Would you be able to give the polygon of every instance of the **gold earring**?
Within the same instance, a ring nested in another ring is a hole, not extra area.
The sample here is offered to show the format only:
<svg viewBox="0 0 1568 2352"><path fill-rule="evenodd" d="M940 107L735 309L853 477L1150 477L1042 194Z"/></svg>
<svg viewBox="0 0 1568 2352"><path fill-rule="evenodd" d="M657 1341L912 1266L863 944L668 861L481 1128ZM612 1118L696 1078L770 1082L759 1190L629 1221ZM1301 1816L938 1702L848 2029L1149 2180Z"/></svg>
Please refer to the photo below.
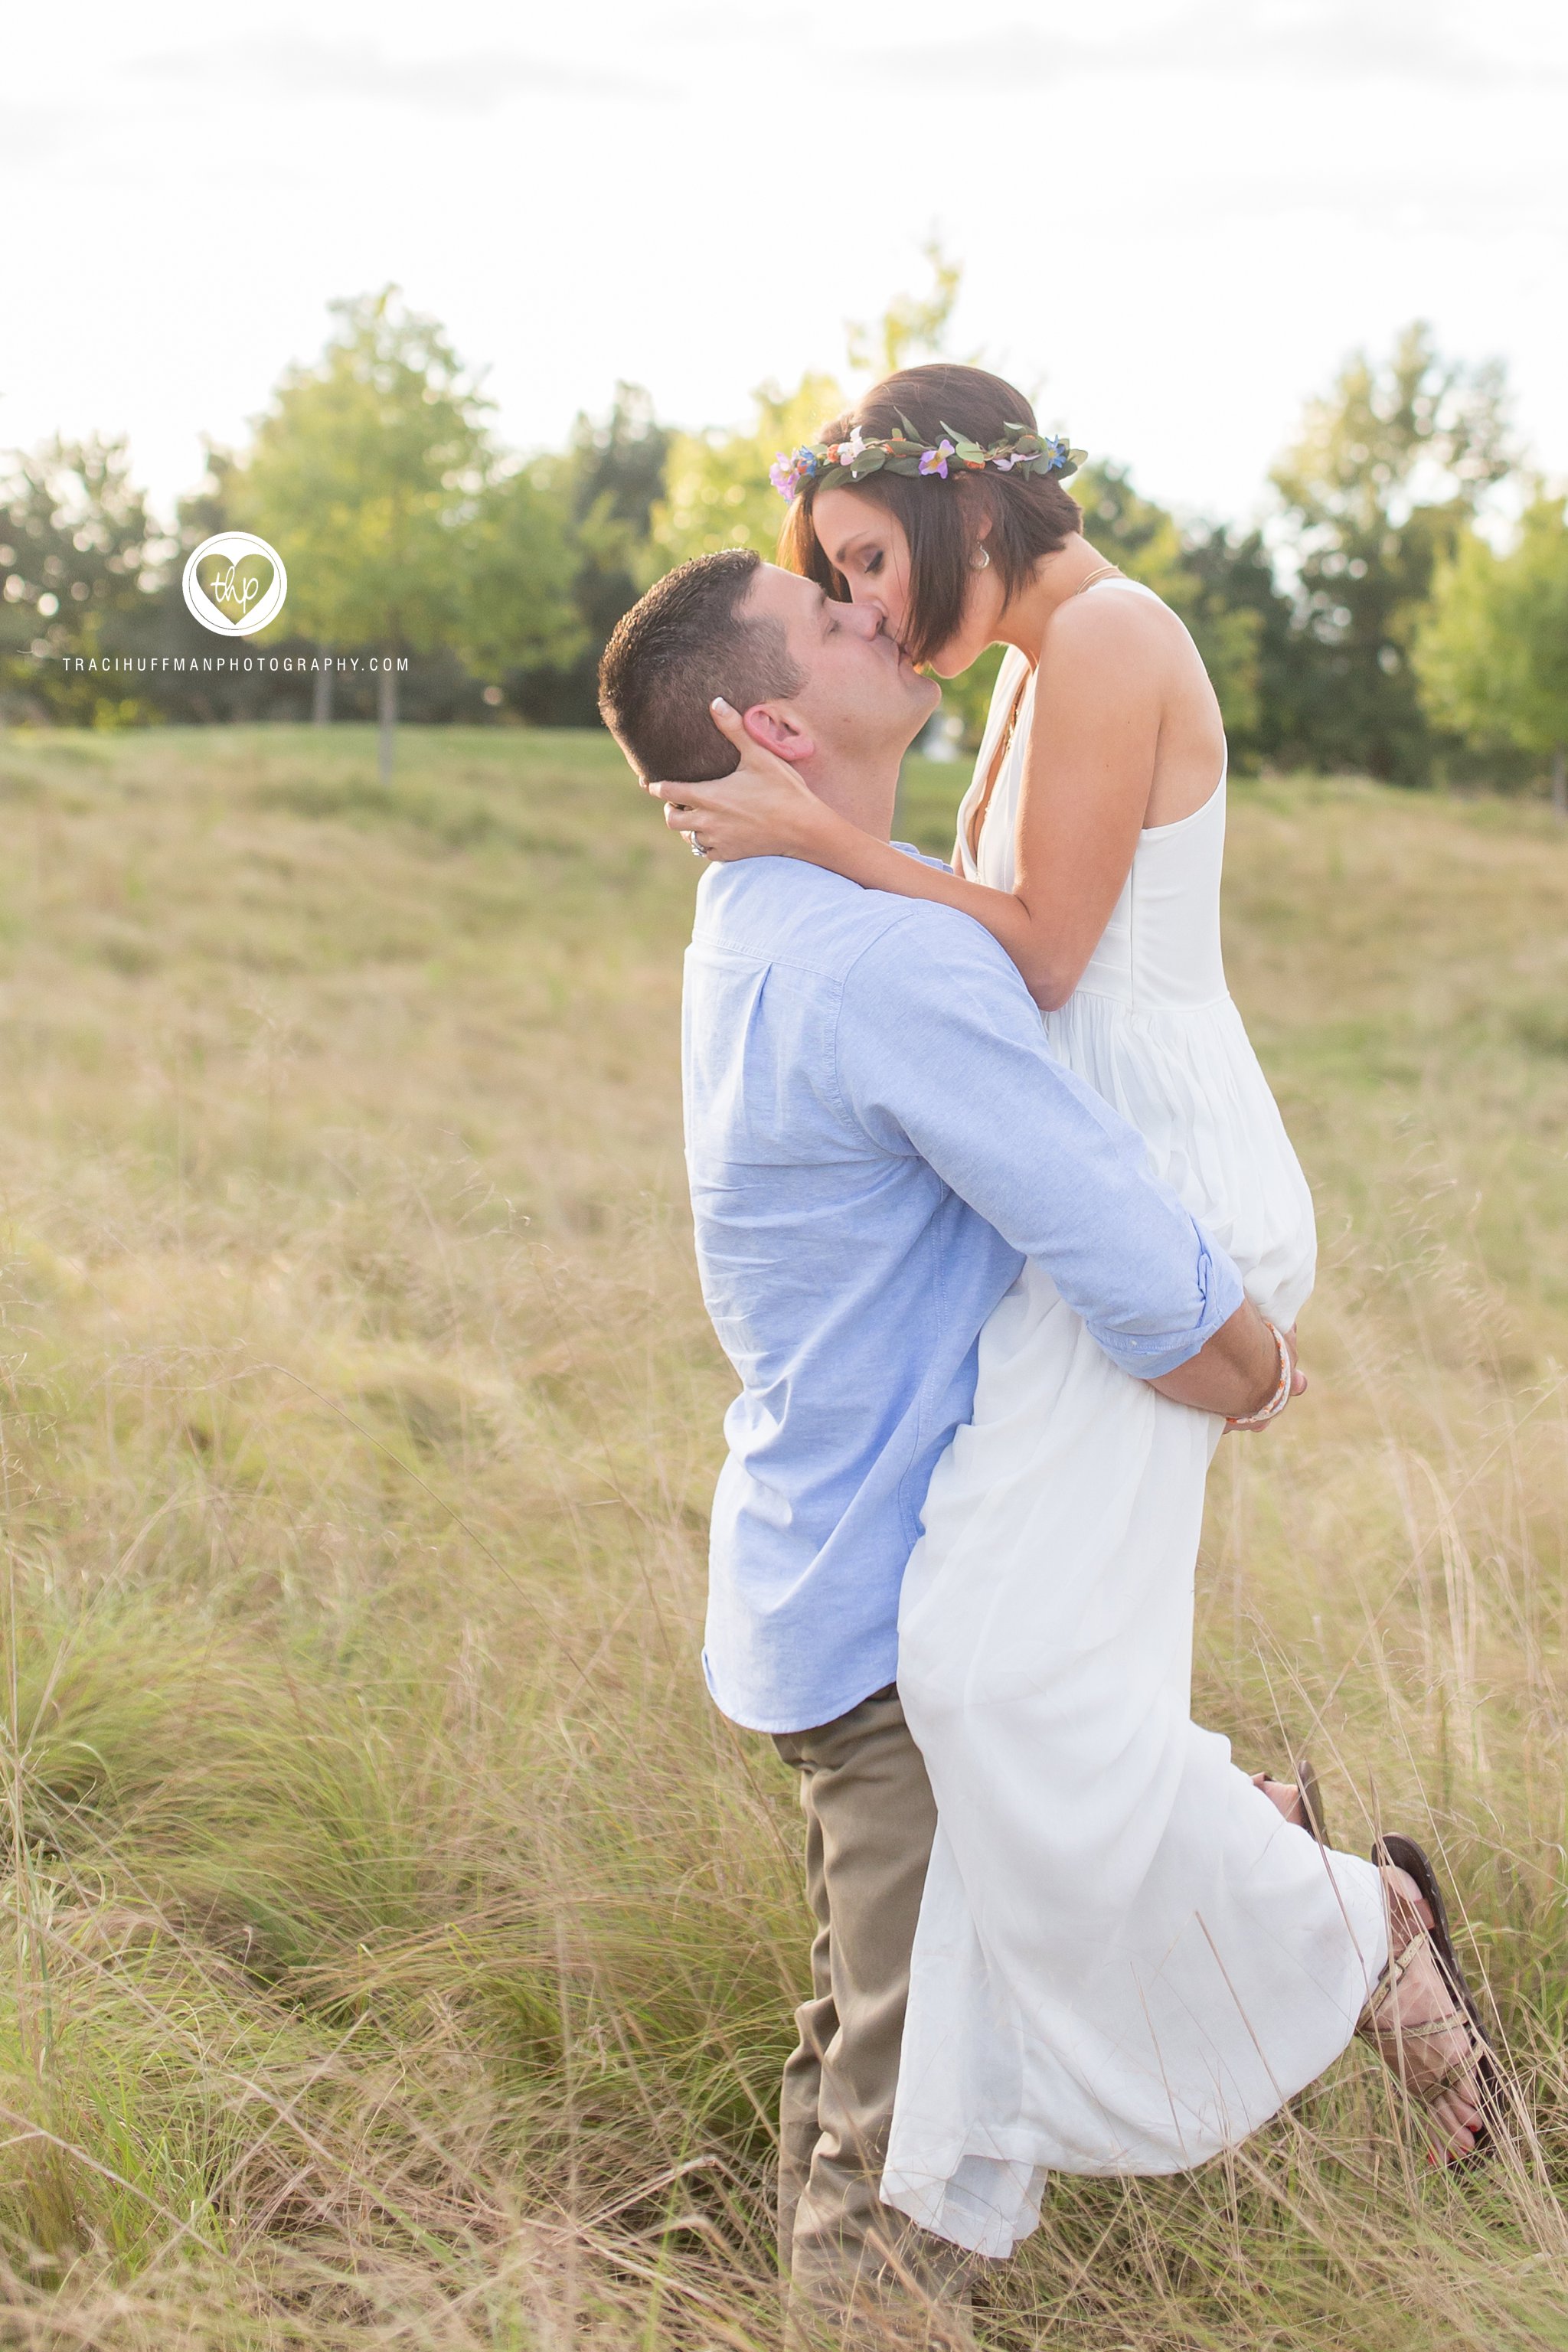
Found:
<svg viewBox="0 0 1568 2352"><path fill-rule="evenodd" d="M982 571L989 566L990 561L989 553L983 545L978 545L969 558L969 568L977 571Z"/></svg>

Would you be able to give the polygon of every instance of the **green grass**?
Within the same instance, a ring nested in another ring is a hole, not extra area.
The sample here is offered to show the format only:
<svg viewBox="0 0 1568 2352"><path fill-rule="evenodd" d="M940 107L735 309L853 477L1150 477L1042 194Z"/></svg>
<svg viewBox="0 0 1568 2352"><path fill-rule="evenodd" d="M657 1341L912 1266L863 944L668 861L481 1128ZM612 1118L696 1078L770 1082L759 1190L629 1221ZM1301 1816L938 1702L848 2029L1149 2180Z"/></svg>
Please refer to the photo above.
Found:
<svg viewBox="0 0 1568 2352"><path fill-rule="evenodd" d="M806 1954L792 1790L770 1750L711 1713L696 1663L708 1502L731 1381L695 1295L679 1148L677 1002L695 869L598 739L405 730L394 786L378 787L368 730L0 737L0 1369L6 1882L0 1927L0 2342L43 2347L660 2347L771 2341L766 2185L773 2094ZM1213 1482L1200 1603L1200 1711L1258 1766L1313 1745L1342 1836L1365 1839L1373 1815L1436 1838L1448 1860L1527 2094L1518 2146L1485 2176L1428 2174L1373 2063L1360 2053L1230 2164L1173 2184L1059 2183L1026 2255L992 2288L991 2335L1078 2352L1567 2346L1563 1927L1568 1032L1568 842L1532 809L1292 782L1236 793L1226 923L1231 975L1318 1192L1325 1265L1304 1332L1314 1390L1276 1436L1225 1447ZM911 768L903 825L944 847L960 771Z"/></svg>

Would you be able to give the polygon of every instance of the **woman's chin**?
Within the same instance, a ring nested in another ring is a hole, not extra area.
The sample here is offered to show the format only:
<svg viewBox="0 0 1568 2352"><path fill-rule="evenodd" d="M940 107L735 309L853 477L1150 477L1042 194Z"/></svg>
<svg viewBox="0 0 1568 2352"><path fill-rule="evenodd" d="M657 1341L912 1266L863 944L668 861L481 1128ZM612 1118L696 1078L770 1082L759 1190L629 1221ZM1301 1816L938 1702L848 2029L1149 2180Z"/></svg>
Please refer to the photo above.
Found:
<svg viewBox="0 0 1568 2352"><path fill-rule="evenodd" d="M985 644L982 642L972 646L965 644L944 646L928 659L923 666L928 671L943 679L951 679L962 676L974 662L985 649Z"/></svg>

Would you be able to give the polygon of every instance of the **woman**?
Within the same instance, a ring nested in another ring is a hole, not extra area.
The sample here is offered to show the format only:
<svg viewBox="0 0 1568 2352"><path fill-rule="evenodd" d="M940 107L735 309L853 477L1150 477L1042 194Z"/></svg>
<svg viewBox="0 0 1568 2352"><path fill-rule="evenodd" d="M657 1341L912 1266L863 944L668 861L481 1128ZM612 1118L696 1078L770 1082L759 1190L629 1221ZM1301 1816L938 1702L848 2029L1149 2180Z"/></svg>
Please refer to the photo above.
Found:
<svg viewBox="0 0 1568 2352"><path fill-rule="evenodd" d="M1487 2063L1424 1856L1394 1841L1416 1875L1327 1851L1296 1789L1249 1780L1189 1717L1194 1578L1207 1465L1221 1427L1116 1370L1034 1266L1027 1265L982 1334L974 1412L937 1467L902 1593L899 1689L936 1795L940 1825L918 1932L884 2198L933 2231L996 2256L1036 2223L1044 2173L1184 2170L1244 2137L1333 2061L1361 2021L1426 2100L1442 2146L1459 2156L1479 2145ZM1261 1311L1289 1331L1311 1286L1315 1250L1310 1194L1225 982L1217 927L1226 755L1218 706L1194 646L1174 614L1089 547L1063 481L1077 454L1038 435L1021 394L983 371L935 366L901 372L773 471L791 505L785 551L832 594L874 603L910 656L952 676L996 641L1006 647L951 870L917 861L835 816L727 710L715 715L742 754L734 777L658 788L703 855L804 856L870 887L944 900L991 929L1037 997L1057 1053L1144 1132L1156 1167L1235 1259Z"/></svg>

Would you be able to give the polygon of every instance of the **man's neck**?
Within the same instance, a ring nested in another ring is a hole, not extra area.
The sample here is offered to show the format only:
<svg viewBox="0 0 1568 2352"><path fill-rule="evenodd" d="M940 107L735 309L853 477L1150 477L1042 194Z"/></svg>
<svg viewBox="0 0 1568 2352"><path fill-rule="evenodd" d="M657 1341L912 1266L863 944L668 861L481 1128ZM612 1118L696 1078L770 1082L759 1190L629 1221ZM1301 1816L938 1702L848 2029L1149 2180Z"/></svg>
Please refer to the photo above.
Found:
<svg viewBox="0 0 1568 2352"><path fill-rule="evenodd" d="M802 764L797 772L813 793L837 814L879 842L890 840L901 759L900 755L868 754L862 761L841 756L829 760L818 757Z"/></svg>

